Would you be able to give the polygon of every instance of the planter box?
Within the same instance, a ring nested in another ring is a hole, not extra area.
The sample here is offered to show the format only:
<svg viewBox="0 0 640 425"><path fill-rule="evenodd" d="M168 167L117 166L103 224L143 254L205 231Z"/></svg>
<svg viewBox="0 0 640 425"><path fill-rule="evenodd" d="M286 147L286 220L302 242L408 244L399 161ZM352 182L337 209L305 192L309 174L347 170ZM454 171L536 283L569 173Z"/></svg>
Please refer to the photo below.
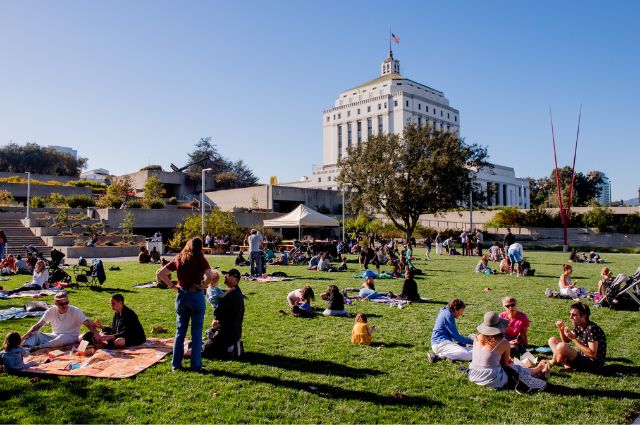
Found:
<svg viewBox="0 0 640 425"><path fill-rule="evenodd" d="M140 246L116 246L112 247L108 246L102 247L57 247L62 252L69 258L77 258L81 257L86 258L102 258L125 257L137 257L140 251Z"/></svg>
<svg viewBox="0 0 640 425"><path fill-rule="evenodd" d="M88 242L90 236L62 236L59 235L55 236L45 236L41 238L50 246L60 247L63 246L73 246L74 242L78 239L82 239L85 243ZM116 243L123 240L123 236L98 236L98 243L103 243L109 241ZM145 237L141 235L134 235L131 239L138 245L143 245L145 242Z"/></svg>

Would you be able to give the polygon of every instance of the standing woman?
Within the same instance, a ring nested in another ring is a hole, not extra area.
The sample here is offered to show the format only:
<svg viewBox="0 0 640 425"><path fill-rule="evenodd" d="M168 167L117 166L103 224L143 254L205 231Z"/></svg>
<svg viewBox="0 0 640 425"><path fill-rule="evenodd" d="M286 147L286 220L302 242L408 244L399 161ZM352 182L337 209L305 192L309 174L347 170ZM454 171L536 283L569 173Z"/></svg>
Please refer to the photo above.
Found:
<svg viewBox="0 0 640 425"><path fill-rule="evenodd" d="M201 238L195 237L187 242L184 248L176 257L157 272L157 278L171 288L175 288L179 291L175 303L177 316L177 327L173 350L172 370L182 370L182 361L184 353L184 341L189 323L191 319L191 336L192 342L191 369L197 371L202 369L201 355L202 351L202 334L204 318L206 310L206 303L203 291L214 278L214 274L202 251L203 246ZM177 274L177 286L171 280L170 275L174 270Z"/></svg>

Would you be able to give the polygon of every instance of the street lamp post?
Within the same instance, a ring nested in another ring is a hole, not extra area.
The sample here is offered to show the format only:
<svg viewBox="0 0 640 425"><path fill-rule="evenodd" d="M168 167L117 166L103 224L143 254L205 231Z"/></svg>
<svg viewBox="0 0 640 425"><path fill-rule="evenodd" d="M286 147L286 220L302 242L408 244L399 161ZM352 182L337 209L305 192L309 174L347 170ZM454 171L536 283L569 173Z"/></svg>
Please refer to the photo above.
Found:
<svg viewBox="0 0 640 425"><path fill-rule="evenodd" d="M30 180L31 172L26 172L28 181L27 191L27 195L26 208L27 208L26 213L26 218L27 220L30 219L30 187L31 183Z"/></svg>
<svg viewBox="0 0 640 425"><path fill-rule="evenodd" d="M205 175L207 171L211 171L213 168L202 169L201 192L201 236L204 244L205 232L205 196Z"/></svg>
<svg viewBox="0 0 640 425"><path fill-rule="evenodd" d="M342 239L343 245L345 242L345 197L344 188L342 188Z"/></svg>

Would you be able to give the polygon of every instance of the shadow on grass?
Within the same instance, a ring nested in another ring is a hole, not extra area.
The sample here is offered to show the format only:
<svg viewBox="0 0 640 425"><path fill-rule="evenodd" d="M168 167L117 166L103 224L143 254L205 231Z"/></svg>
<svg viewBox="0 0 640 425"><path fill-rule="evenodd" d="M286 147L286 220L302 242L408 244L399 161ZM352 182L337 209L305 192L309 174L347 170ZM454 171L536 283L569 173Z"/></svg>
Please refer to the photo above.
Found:
<svg viewBox="0 0 640 425"><path fill-rule="evenodd" d="M415 346L412 344L404 343L392 342L388 343L382 342L372 342L370 347L375 347L394 348L398 347L407 348L412 348Z"/></svg>
<svg viewBox="0 0 640 425"><path fill-rule="evenodd" d="M324 398L365 401L381 406L432 407L440 407L443 403L420 396L409 396L397 393L389 393L389 395L383 395L367 391L353 390L344 389L330 385L318 383L296 381L264 376L255 376L250 374L236 373L223 370L213 370L208 373L218 376L222 376L230 378L268 384L273 386L289 388L310 393Z"/></svg>
<svg viewBox="0 0 640 425"><path fill-rule="evenodd" d="M553 383L549 383L545 389L546 393L554 394L565 397L566 395L585 397L601 397L615 399L622 399L624 398L636 400L640 400L640 393L628 390L605 389L583 388L573 388L567 387Z"/></svg>
<svg viewBox="0 0 640 425"><path fill-rule="evenodd" d="M99 287L89 286L90 287L84 286L80 286L77 290L88 289L94 292L103 292L111 294L120 293L137 293L138 291L121 288L113 288L98 286ZM156 289L154 288L141 288L144 289Z"/></svg>
<svg viewBox="0 0 640 425"><path fill-rule="evenodd" d="M307 359L253 352L248 352L239 360L246 363L257 364L310 373L314 373L325 374L329 373L340 376L351 378L363 378L369 375L379 375L383 373L375 369L361 368L354 368L330 361L322 360L311 360Z"/></svg>

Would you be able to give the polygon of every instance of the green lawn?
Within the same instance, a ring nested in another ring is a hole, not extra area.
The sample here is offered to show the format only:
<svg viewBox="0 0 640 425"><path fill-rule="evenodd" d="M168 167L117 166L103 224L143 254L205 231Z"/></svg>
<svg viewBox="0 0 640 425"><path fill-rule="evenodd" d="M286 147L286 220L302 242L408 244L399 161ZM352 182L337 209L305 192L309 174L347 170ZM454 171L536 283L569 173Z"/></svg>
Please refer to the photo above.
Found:
<svg viewBox="0 0 640 425"><path fill-rule="evenodd" d="M325 308L318 295L332 282L341 288L360 285L361 279L353 278L358 266L352 262L347 273L316 273L297 266L280 267L296 281L266 284L246 282L240 284L247 300L243 339L247 353L242 361L203 361L208 373L171 373L169 360L146 370L133 379L115 380L76 378L56 378L32 380L28 377L0 375L0 423L189 423L200 422L403 423L628 423L640 413L640 313L595 308L591 318L605 330L608 338L607 373L601 376L578 373L553 373L547 391L527 397L511 391L496 391L472 385L458 369L464 364L428 363L426 357L432 325L439 309L450 299L460 297L469 305L458 324L462 334L473 332L487 310L501 311L500 297L509 294L516 297L531 320L530 343L543 345L554 332L556 319L568 320L569 300L550 299L542 295L546 287L556 288L565 254L532 252L527 255L536 271L536 277L489 276L472 273L477 258L441 257L416 263L427 273L417 279L421 295L433 298L431 302L399 309L362 301L348 310L366 312L377 329L375 347L351 346L350 334L354 319L328 318L302 319L278 315L278 310L287 308L286 293L309 283L317 294L315 306ZM91 318L110 322L109 294L120 292L126 297L126 303L138 313L146 330L158 324L175 331L174 294L171 290L133 289L133 285L153 278L157 266L120 263L121 271L108 272L108 280L100 290L70 290L70 300ZM639 255L609 254L604 257L614 273L632 274L640 263ZM573 273L582 286L595 289L600 265L576 264ZM35 319L0 322L0 335L14 329L24 333ZM377 281L377 290L398 292L402 281ZM210 264L228 269L234 257L211 257ZM2 308L23 305L24 299L0 301ZM11 288L26 280L15 278L3 286ZM204 323L210 322L210 309ZM493 291L482 291L488 285Z"/></svg>

